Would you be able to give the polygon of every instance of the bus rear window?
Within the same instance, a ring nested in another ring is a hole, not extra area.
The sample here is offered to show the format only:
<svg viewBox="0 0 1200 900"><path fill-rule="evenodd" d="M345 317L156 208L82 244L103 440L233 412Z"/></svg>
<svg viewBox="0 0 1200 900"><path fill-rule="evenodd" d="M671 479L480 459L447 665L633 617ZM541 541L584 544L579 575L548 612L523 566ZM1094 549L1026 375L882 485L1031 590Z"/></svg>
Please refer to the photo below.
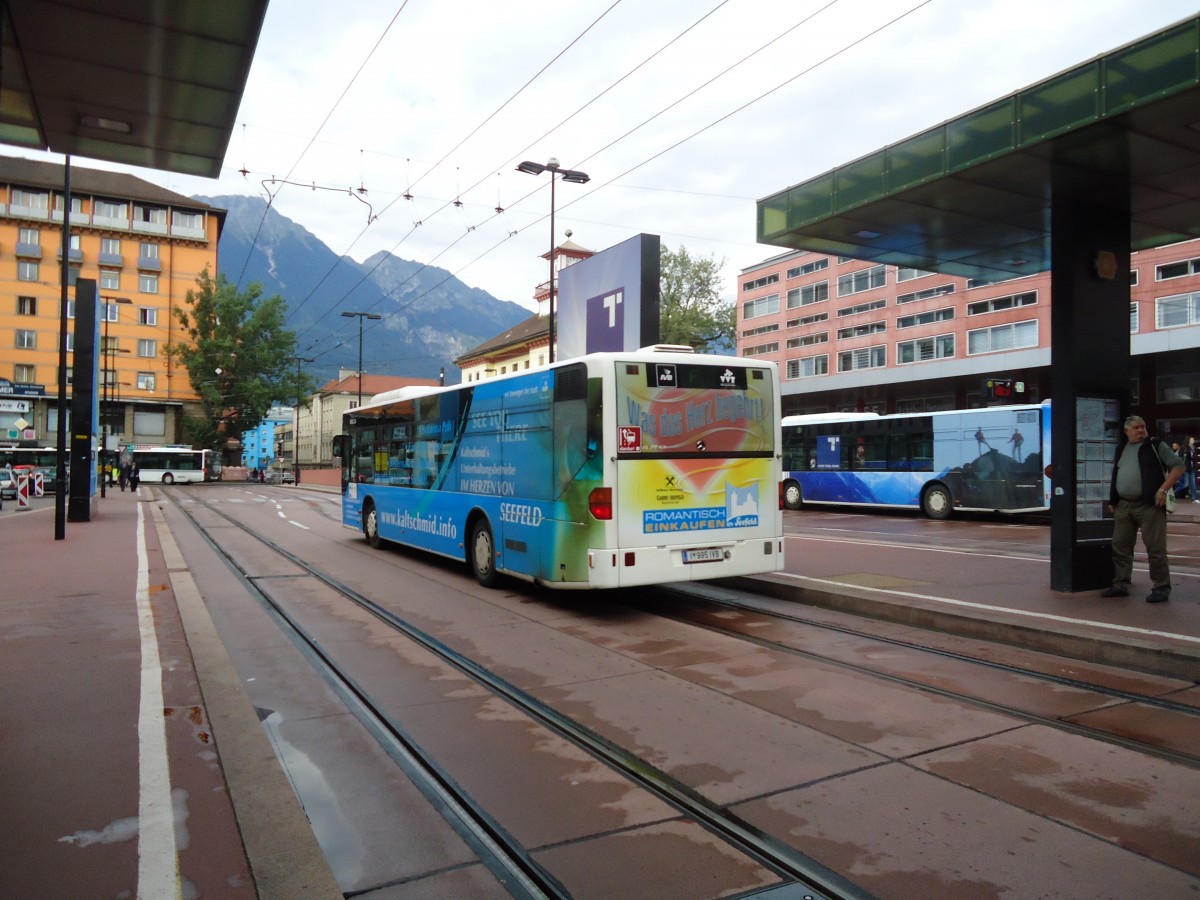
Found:
<svg viewBox="0 0 1200 900"><path fill-rule="evenodd" d="M733 361L728 365L673 363L617 363L617 402L618 450L619 454L734 455L774 453L775 425L772 386L769 370L739 365Z"/></svg>

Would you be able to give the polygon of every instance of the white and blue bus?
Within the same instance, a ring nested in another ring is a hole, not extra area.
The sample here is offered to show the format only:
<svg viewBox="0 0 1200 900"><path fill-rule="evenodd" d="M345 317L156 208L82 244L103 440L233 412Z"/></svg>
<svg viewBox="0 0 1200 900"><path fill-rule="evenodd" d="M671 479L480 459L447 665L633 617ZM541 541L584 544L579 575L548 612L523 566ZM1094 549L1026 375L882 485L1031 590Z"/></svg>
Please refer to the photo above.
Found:
<svg viewBox="0 0 1200 900"><path fill-rule="evenodd" d="M376 396L345 414L343 434L334 439L334 452L342 461L343 525L361 531L372 546L393 542L464 561L480 584L494 586L500 573L556 588L610 588L780 571L783 563L778 372L774 364L684 352L686 348L656 348L625 352L598 353L476 383L442 388L404 388Z"/></svg>
<svg viewBox="0 0 1200 900"><path fill-rule="evenodd" d="M789 510L812 504L921 509L930 518L945 519L955 510L1021 513L1049 510L1051 402L1035 404L911 414L830 413L783 418L784 504Z"/></svg>
<svg viewBox="0 0 1200 900"><path fill-rule="evenodd" d="M161 446L149 448L139 448L132 451L129 459L138 465L140 482L167 484L213 481L217 474L214 452L209 449L194 449L182 446Z"/></svg>

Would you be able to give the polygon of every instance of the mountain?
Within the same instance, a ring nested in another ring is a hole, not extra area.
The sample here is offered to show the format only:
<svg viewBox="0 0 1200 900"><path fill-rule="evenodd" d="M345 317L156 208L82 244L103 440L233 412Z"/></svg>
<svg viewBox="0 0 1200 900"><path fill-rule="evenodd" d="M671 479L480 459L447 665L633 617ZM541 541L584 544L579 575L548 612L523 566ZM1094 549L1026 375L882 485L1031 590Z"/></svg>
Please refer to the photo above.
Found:
<svg viewBox="0 0 1200 900"><path fill-rule="evenodd" d="M273 210L262 198L231 195L193 198L228 212L219 245L219 271L243 289L252 282L261 282L266 296L281 294L288 303L287 326L297 334L299 355L317 358L308 369L320 382L336 376L339 369L358 369L358 323L349 323L339 314L346 309L383 315L382 321L364 321L363 369L366 373L436 378L444 368L447 383L458 383L460 373L452 360L530 317L531 312L519 304L500 300L484 290L467 286L445 270L380 252L363 263L340 257L305 228Z"/></svg>

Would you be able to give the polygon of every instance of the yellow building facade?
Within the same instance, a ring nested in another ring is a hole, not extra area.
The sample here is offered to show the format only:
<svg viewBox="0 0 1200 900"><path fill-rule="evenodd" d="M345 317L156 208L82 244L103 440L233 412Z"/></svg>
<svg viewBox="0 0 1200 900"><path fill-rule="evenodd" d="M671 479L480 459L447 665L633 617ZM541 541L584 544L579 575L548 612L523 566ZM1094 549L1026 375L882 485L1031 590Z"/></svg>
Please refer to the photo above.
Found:
<svg viewBox="0 0 1200 900"><path fill-rule="evenodd" d="M71 168L68 246L67 397L73 380L74 284L76 278L95 279L98 293L100 432L106 424L111 447L187 443L182 423L190 405L197 400L185 368L166 351L184 337L175 314L205 268L216 276L218 242L226 212L129 175L84 168L73 164ZM60 341L65 166L53 163L0 156L0 443L29 440L53 447L58 429Z"/></svg>

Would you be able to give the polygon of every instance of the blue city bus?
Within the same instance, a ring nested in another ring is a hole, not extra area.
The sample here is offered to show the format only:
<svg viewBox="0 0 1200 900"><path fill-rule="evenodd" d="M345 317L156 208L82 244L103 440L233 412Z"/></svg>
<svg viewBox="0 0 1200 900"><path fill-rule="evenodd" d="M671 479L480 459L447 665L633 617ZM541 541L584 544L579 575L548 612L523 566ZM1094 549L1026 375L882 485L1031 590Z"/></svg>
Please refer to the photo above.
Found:
<svg viewBox="0 0 1200 900"><path fill-rule="evenodd" d="M499 573L557 588L609 588L781 571L783 564L778 372L774 363L698 354L662 347L625 352L597 353L474 383L443 388L409 387L381 394L346 413L333 449L342 464L343 525L361 531L372 546L393 542L464 561L480 584L493 586Z"/></svg>
<svg viewBox="0 0 1200 900"><path fill-rule="evenodd" d="M932 519L945 519L955 510L1023 513L1049 510L1051 402L913 414L835 413L785 417L782 424L784 505L794 510L810 504L919 509Z"/></svg>

